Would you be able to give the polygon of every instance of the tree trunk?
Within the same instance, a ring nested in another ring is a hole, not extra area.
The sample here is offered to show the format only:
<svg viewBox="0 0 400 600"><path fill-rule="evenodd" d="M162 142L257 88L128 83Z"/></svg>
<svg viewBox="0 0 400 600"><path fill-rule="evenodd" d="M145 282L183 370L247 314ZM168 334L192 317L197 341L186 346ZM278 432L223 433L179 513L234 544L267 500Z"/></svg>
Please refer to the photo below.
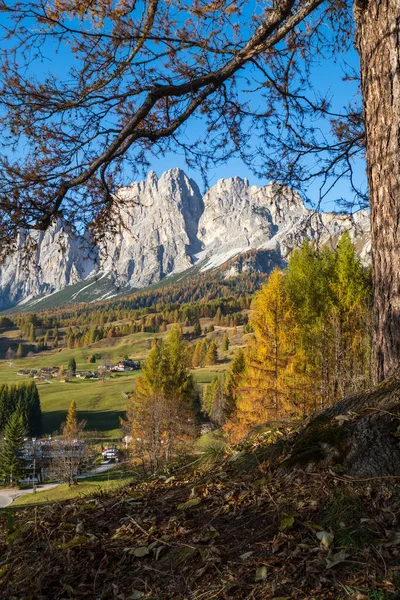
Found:
<svg viewBox="0 0 400 600"><path fill-rule="evenodd" d="M371 224L375 297L374 344L377 382L382 381L397 371L400 357L400 152L400 0L355 0L356 43L361 63L361 77L366 135L366 152L371 213Z"/></svg>
<svg viewBox="0 0 400 600"><path fill-rule="evenodd" d="M346 475L357 477L400 477L400 379L392 379L371 390L346 398L329 408L313 419L291 444L283 450L291 455L281 463L284 471L288 468L300 468L312 471L330 468Z"/></svg>

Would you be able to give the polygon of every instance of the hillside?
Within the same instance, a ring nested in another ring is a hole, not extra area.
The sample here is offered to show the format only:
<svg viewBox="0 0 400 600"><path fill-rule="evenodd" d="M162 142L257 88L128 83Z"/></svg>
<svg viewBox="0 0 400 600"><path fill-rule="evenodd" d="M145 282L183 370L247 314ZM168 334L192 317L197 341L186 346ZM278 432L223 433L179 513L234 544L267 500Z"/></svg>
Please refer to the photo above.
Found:
<svg viewBox="0 0 400 600"><path fill-rule="evenodd" d="M34 520L31 511L16 508L1 519L1 552L0 588L4 598L44 600L81 597L93 600L103 598L162 600L203 599L306 600L394 600L398 598L400 561L398 552L399 502L398 486L389 477L383 482L373 477L352 478L336 470L315 466L293 472L280 466L278 458L292 447L298 436L282 426L273 433L270 429L243 448L215 458L206 466L206 456L188 458L167 474L140 480L117 492L36 508Z"/></svg>
<svg viewBox="0 0 400 600"><path fill-rule="evenodd" d="M26 301L6 310L0 311L3 315L27 312L54 311L59 308L72 311L81 310L90 312L105 310L109 307L115 308L124 307L132 309L138 309L146 307L152 307L158 304L197 302L254 293L266 279L269 272L276 266L282 265L275 253L268 251L249 251L236 258L229 260L226 264L209 271L202 273L197 266L193 267L182 273L169 276L149 286L143 290L119 291L107 299L99 300L96 294L98 284L106 285L109 280L96 278L67 287L50 295L39 296Z"/></svg>
<svg viewBox="0 0 400 600"><path fill-rule="evenodd" d="M87 430L96 431L99 438L120 438L121 434L119 418L124 416L127 402L127 396L134 388L136 379L140 371L113 374L104 380L89 380L73 378L66 383L53 379L49 382L37 382L43 414L43 433L51 434L58 430L65 417L71 398L75 398L78 405L79 418L87 421ZM57 348L11 361L0 360L0 384L25 381L29 376L16 374L22 369L37 370L46 366L66 366L72 357L76 360L78 372L97 368L103 361L116 362L126 356L135 359L144 360L148 354L152 341L156 337L164 337L166 333L139 333L117 338L108 338L81 348ZM215 374L227 369L230 359L236 348L243 343L242 327L236 336L232 336L232 328L218 327L213 337L220 341L225 333L229 331L232 341L230 351L226 353L221 352L221 360L216 366L193 369L194 379L200 391L204 384L210 383ZM13 329L0 331L0 352L2 342L6 348L11 341L24 339L17 336L19 330ZM95 354L99 357L93 364L88 363L88 357ZM207 336L203 335L190 341L195 343ZM211 320L202 320L203 327L209 325Z"/></svg>
<svg viewBox="0 0 400 600"><path fill-rule="evenodd" d="M113 473L69 488L65 485L22 497L0 516L0 593L9 598L64 599L77 597L161 600L247 599L298 600L394 600L398 599L400 562L398 553L400 452L399 439L399 379L393 379L371 390L371 283L369 270L361 262L348 234L343 236L334 251L307 243L291 255L286 271L275 270L252 300L246 293L181 304L194 290L189 286L171 286L169 304L162 288L113 301L3 317L1 334L9 359L0 363L0 380L15 380L17 369L48 364L65 366L74 357L76 374L123 358L146 359L127 410L130 459ZM46 430L59 425L72 398L77 401L78 417L86 417L89 429L97 429L97 438L117 435L116 426L139 372L108 372L104 381L79 379L58 370L52 378L30 372L17 377L34 377L40 390ZM197 391L212 381L203 392L200 415ZM210 432L201 436L205 423Z"/></svg>

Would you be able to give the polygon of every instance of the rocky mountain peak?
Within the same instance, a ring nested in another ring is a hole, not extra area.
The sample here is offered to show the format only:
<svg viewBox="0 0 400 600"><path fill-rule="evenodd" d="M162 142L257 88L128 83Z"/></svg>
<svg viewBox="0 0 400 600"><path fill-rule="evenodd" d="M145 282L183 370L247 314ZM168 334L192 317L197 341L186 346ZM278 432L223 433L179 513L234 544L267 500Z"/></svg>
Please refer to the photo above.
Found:
<svg viewBox="0 0 400 600"><path fill-rule="evenodd" d="M313 213L306 208L299 194L287 187L273 182L263 186L250 185L249 180L236 177L220 180L202 196L196 182L188 177L181 169L173 168L159 176L151 170L146 179L132 184L119 190L120 206L118 227L105 236L105 243L89 257L87 251L87 239L71 234L60 220L45 232L29 234L36 246L32 263L27 267L19 250L0 267L0 309L40 295L51 294L68 286L82 282L82 289L91 288L93 298L105 297L124 289L143 288L173 273L178 274L196 265L203 271L219 266L246 252L257 251L268 257L268 262L253 257L239 268L259 268L263 264L272 265L271 257L279 265L305 236L312 238L318 237L322 243L336 241L345 230L350 230L359 247L360 253L366 261L369 254L369 222L367 213L358 213L354 219L332 213ZM71 295L77 300L83 297L79 290ZM21 243L25 235L22 231Z"/></svg>

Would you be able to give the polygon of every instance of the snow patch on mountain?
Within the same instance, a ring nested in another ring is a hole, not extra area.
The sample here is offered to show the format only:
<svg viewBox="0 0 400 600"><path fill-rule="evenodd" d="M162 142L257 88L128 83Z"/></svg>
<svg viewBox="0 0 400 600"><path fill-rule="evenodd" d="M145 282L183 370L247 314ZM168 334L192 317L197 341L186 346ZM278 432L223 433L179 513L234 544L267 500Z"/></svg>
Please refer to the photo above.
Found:
<svg viewBox="0 0 400 600"><path fill-rule="evenodd" d="M27 234L21 231L17 251L0 266L0 309L24 302L33 307L36 298L43 298L53 294L76 302L104 299L133 288L144 288L170 275L183 273L195 267L202 271L216 268L251 250L267 251L268 263L285 261L290 253L305 237L334 245L345 230L349 230L365 263L369 261L371 251L368 213L362 211L352 216L333 213L314 212L306 208L299 194L288 187L272 183L265 186L251 186L247 180L236 177L219 181L202 196L196 183L179 169L171 169L159 177L151 171L145 181L135 183L118 191L120 209L117 229L105 233L103 246L95 248L89 255L90 240L87 235L79 236L70 232L62 221L58 220L44 233L35 232L28 235L35 246L31 261L27 264L22 250ZM252 260L239 268L259 269L262 261ZM69 293L57 294L71 285ZM232 273L239 267L229 266Z"/></svg>

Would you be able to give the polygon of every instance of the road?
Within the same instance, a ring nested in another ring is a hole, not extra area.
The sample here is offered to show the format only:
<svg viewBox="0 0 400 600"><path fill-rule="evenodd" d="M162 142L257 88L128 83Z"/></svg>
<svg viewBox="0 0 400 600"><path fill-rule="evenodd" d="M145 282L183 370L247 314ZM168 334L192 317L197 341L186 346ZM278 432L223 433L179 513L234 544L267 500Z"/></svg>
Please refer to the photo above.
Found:
<svg viewBox="0 0 400 600"><path fill-rule="evenodd" d="M20 497L28 494L33 493L33 489L25 489L21 490L19 489L13 488L11 489L0 489L0 508L4 508L10 505L16 499ZM61 483L53 483L51 484L37 484L36 488L38 492L46 491L56 487Z"/></svg>
<svg viewBox="0 0 400 600"><path fill-rule="evenodd" d="M33 488L24 489L22 490L14 488L8 489L0 489L0 508L4 508L12 504L14 500L22 496L33 493ZM84 479L91 476L104 472L114 467L116 463L112 464L107 463L100 465L95 469L89 472L78 475L78 479ZM41 492L49 490L55 488L63 482L56 482L58 483L42 484L38 484L36 487L37 492Z"/></svg>

